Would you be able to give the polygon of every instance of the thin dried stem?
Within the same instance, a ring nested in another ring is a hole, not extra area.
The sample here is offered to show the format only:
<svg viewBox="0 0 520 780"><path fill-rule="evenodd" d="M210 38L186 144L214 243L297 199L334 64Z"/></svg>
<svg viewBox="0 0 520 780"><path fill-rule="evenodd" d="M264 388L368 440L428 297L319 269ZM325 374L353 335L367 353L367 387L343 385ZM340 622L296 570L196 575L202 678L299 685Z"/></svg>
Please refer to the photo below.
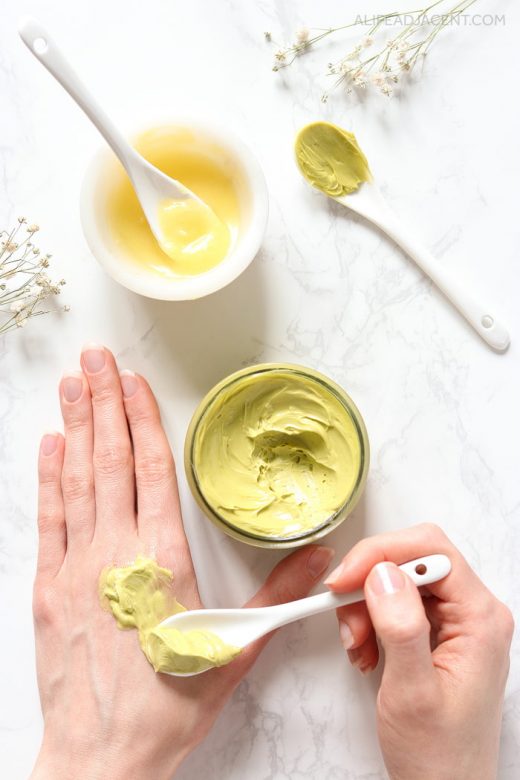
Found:
<svg viewBox="0 0 520 780"><path fill-rule="evenodd" d="M372 23L363 39L339 60L328 64L328 75L336 76L334 87L344 84L347 88L347 93L353 92L354 88L364 88L372 84L384 95L390 96L396 84L412 71L420 58L424 58L440 33L449 26L459 22L462 14L479 0L461 0L455 3L451 0L436 0L425 7L411 11L390 13L371 16ZM295 43L278 49L274 56L273 70L278 71L292 64L296 58L330 36L366 24L366 17L362 18L358 15L355 21L344 25L316 30L313 36L307 29L298 31ZM385 27L398 18L407 20L401 31L389 40L383 39ZM273 41L271 33L264 33L266 40ZM321 100L326 101L329 93L325 93ZM438 12L432 17L432 11Z"/></svg>

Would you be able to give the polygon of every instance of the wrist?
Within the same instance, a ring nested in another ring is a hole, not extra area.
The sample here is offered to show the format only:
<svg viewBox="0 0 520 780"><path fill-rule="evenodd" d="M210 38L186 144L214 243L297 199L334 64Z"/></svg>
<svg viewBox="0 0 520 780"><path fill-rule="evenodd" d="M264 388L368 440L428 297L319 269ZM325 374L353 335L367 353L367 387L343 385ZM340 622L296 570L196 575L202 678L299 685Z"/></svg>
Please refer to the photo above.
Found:
<svg viewBox="0 0 520 780"><path fill-rule="evenodd" d="M498 756L479 756L477 761L468 755L460 756L460 753L450 761L434 761L420 767L419 761L414 768L409 767L401 770L395 767L391 769L387 766L389 780L415 780L419 777L423 780L451 780L455 777L459 780L497 780L498 772Z"/></svg>
<svg viewBox="0 0 520 780"><path fill-rule="evenodd" d="M112 780L148 780L152 777L156 780L170 780L183 760L191 751L192 747L179 750L171 746L161 755L144 750L142 745L136 744L122 749L115 747L108 742L78 746L74 746L68 741L59 746L52 746L44 741L29 780L104 780L108 777Z"/></svg>

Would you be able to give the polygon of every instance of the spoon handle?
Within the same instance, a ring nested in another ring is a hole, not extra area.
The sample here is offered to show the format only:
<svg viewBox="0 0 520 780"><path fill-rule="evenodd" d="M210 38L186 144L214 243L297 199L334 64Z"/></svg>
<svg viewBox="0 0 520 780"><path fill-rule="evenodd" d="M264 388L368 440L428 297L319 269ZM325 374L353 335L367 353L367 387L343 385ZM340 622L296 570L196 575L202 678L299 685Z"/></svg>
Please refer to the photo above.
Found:
<svg viewBox="0 0 520 780"><path fill-rule="evenodd" d="M31 52L57 80L86 114L106 140L122 163L127 171L135 154L134 150L83 84L50 36L43 26L36 20L30 17L24 17L19 24L19 34L22 40Z"/></svg>
<svg viewBox="0 0 520 780"><path fill-rule="evenodd" d="M422 246L399 225L395 222L380 221L376 219L374 221L406 252L443 293L487 344L496 350L501 352L506 350L510 343L510 337L506 328L490 310L477 301L467 292L465 288L427 249Z"/></svg>
<svg viewBox="0 0 520 780"><path fill-rule="evenodd" d="M364 593L362 589L344 594L335 593L328 591L293 602L276 606L264 608L264 612L269 612L270 620L279 613L279 620L272 623L273 629L302 618L308 617L318 613L365 600ZM451 570L451 562L447 556L440 554L434 554L413 560L398 567L407 574L418 587L436 582L447 576Z"/></svg>

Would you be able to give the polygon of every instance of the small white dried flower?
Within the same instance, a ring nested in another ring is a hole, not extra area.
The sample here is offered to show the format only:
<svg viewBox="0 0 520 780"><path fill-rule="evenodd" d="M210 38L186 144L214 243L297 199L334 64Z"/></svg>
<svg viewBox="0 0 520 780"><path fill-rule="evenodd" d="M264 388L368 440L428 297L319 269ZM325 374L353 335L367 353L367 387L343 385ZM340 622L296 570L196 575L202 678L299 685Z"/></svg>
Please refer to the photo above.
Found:
<svg viewBox="0 0 520 780"><path fill-rule="evenodd" d="M26 304L22 301L18 300L10 304L9 309L13 314L19 314L24 309L25 305Z"/></svg>
<svg viewBox="0 0 520 780"><path fill-rule="evenodd" d="M41 287L46 287L50 284L50 280L48 275L44 272L39 272L36 276L34 280L35 284L36 284Z"/></svg>
<svg viewBox="0 0 520 780"><path fill-rule="evenodd" d="M10 253L15 252L18 247L18 243L11 241L7 241L9 242L2 242L2 246L5 250L6 251Z"/></svg>
<svg viewBox="0 0 520 780"><path fill-rule="evenodd" d="M39 231L39 226L35 224L33 224L27 227L27 232L31 233L32 234Z"/></svg>
<svg viewBox="0 0 520 780"><path fill-rule="evenodd" d="M381 93L388 97L392 97L393 92L390 86L386 84L381 87Z"/></svg>
<svg viewBox="0 0 520 780"><path fill-rule="evenodd" d="M23 224L27 222L26 218L22 216L20 217L18 217L17 220L19 224Z"/></svg>
<svg viewBox="0 0 520 780"><path fill-rule="evenodd" d="M296 36L296 40L299 45L305 44L304 45L308 44L310 33L309 29L305 27L298 29Z"/></svg>
<svg viewBox="0 0 520 780"><path fill-rule="evenodd" d="M367 48L373 45L374 40L371 36L366 36L366 37L362 39L361 44L363 48Z"/></svg>
<svg viewBox="0 0 520 780"><path fill-rule="evenodd" d="M275 54L275 60L279 63L284 63L286 60L287 51L285 50L278 50Z"/></svg>
<svg viewBox="0 0 520 780"><path fill-rule="evenodd" d="M70 305L65 304L62 308L63 311L66 312L70 311Z"/></svg>
<svg viewBox="0 0 520 780"><path fill-rule="evenodd" d="M264 31L264 37L267 42L271 42L272 38L271 32L268 31Z"/></svg>
<svg viewBox="0 0 520 780"><path fill-rule="evenodd" d="M373 75L372 75L370 80L373 85L380 88L381 87L386 83L386 76L387 75L382 72L378 72Z"/></svg>

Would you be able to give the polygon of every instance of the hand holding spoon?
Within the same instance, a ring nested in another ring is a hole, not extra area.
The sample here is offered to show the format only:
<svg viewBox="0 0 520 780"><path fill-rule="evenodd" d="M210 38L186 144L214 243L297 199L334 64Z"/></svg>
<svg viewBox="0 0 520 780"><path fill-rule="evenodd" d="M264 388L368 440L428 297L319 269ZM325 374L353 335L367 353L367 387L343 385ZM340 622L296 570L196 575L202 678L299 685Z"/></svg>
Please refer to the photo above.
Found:
<svg viewBox="0 0 520 780"><path fill-rule="evenodd" d="M133 148L82 83L46 30L34 18L26 17L19 22L19 35L31 52L57 80L89 118L103 136L121 162L131 181L151 230L162 249L171 257L175 258L179 252L186 251L187 247L182 232L176 229L175 221L180 210L190 210L190 218L195 217L202 230L201 236L190 236L193 243L221 239L221 234L226 228L208 205L181 183L169 177L146 160Z"/></svg>
<svg viewBox="0 0 520 780"><path fill-rule="evenodd" d="M487 344L497 351L505 351L509 345L510 339L508 332L491 310L473 299L462 284L425 248L401 224L386 202L372 178L367 161L353 134L326 122L314 122L302 129L297 136L295 147L298 165L303 175L311 184L343 205L375 224L401 247L430 278Z"/></svg>
<svg viewBox="0 0 520 780"><path fill-rule="evenodd" d="M364 600L364 590L359 590L346 594L337 594L330 591L292 602L263 608L194 610L178 613L163 620L159 627L175 628L183 632L195 630L212 632L227 644L242 648L264 635L282 626L302 618ZM399 568L409 576L418 587L430 584L446 577L451 572L451 562L447 556L440 554L426 556L403 564ZM190 674L175 674L172 676L194 676Z"/></svg>

